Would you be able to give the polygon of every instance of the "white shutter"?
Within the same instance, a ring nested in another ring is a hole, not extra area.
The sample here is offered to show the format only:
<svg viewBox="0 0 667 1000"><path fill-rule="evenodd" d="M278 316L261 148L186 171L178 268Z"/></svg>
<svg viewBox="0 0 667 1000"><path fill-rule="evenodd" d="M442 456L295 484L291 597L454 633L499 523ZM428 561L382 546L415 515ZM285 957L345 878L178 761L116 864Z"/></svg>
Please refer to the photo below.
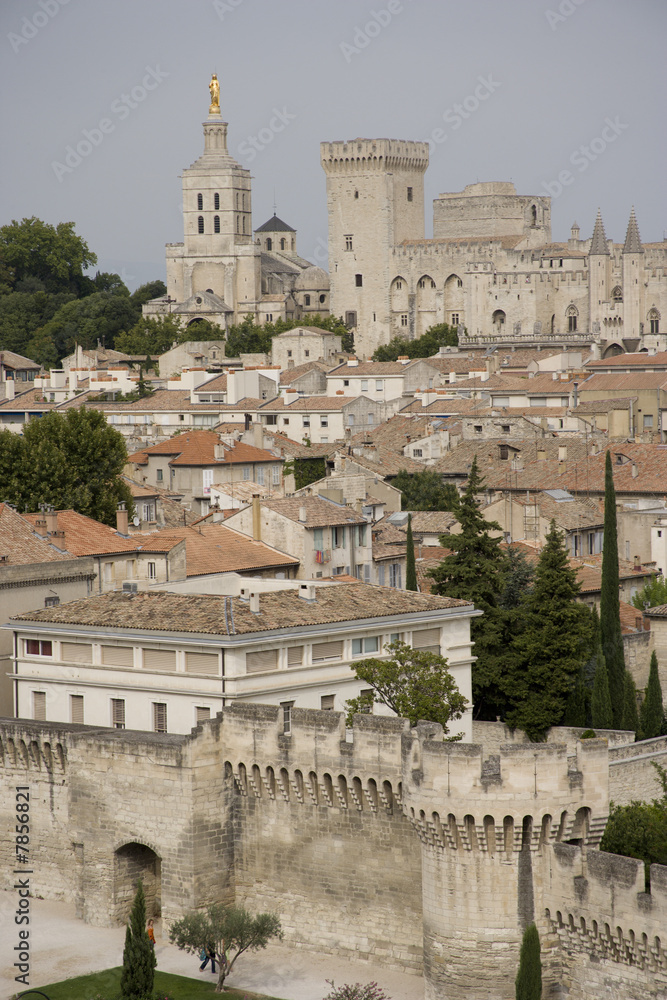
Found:
<svg viewBox="0 0 667 1000"><path fill-rule="evenodd" d="M134 667L134 652L133 647L127 646L110 646L102 645L102 662L106 665L110 665L130 667Z"/></svg>
<svg viewBox="0 0 667 1000"><path fill-rule="evenodd" d="M211 711L209 707L196 707L196 724L199 724L204 721L210 719L210 711Z"/></svg>
<svg viewBox="0 0 667 1000"><path fill-rule="evenodd" d="M176 654L174 650L160 648L156 649L152 648L147 648L143 650L144 660L144 668L149 669L173 671L176 669Z"/></svg>
<svg viewBox="0 0 667 1000"><path fill-rule="evenodd" d="M73 723L80 724L84 724L84 697L81 695L70 695L71 721Z"/></svg>
<svg viewBox="0 0 667 1000"><path fill-rule="evenodd" d="M288 667L293 667L302 665L303 659L303 652L304 648L302 644L301 646L288 647L287 654L287 661Z"/></svg>
<svg viewBox="0 0 667 1000"><path fill-rule="evenodd" d="M313 662L336 659L342 659L343 649L343 642L340 640L321 643L313 644L312 651L312 656Z"/></svg>
<svg viewBox="0 0 667 1000"><path fill-rule="evenodd" d="M246 672L251 673L267 671L277 669L277 649L246 653Z"/></svg>
<svg viewBox="0 0 667 1000"><path fill-rule="evenodd" d="M33 717L35 720L44 721L46 720L46 692L33 691Z"/></svg>
<svg viewBox="0 0 667 1000"><path fill-rule="evenodd" d="M164 703L153 703L153 731L167 733L167 705Z"/></svg>
<svg viewBox="0 0 667 1000"><path fill-rule="evenodd" d="M196 652L186 652L186 671L190 672L214 675L219 674L219 659L217 654L213 654Z"/></svg>
<svg viewBox="0 0 667 1000"><path fill-rule="evenodd" d="M112 717L112 726L116 728L125 729L125 699L111 699Z"/></svg>
<svg viewBox="0 0 667 1000"><path fill-rule="evenodd" d="M440 628L433 628L413 632L412 643L413 648L431 652L440 653Z"/></svg>
<svg viewBox="0 0 667 1000"><path fill-rule="evenodd" d="M92 663L92 644L68 642L61 642L61 659L64 661L84 663Z"/></svg>

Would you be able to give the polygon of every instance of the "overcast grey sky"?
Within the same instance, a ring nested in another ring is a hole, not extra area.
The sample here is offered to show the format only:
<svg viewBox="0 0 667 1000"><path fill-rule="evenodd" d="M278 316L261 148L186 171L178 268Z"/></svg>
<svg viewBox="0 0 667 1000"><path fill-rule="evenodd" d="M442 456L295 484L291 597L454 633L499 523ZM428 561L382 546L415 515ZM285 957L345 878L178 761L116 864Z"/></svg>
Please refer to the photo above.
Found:
<svg viewBox="0 0 667 1000"><path fill-rule="evenodd" d="M319 164L319 141L363 136L431 140L430 165L426 175L426 227L430 236L433 196L479 180L512 180L522 194L552 193L553 238L564 240L575 217L584 236L590 235L599 204L608 235L621 242L633 203L644 242L661 240L667 227L665 96L667 92L667 2L659 0L299 0L2 0L0 15L3 175L0 222L35 215L53 223L70 219L98 256L100 269L121 272L130 287L164 274L164 243L182 240L180 172L199 156L203 143L201 124L208 112L208 81L214 69L220 78L222 115L229 121L229 150L253 174L253 226L261 225L273 212L274 188L278 214L297 229L299 253L326 266L327 224L324 175ZM67 149L81 143L84 157L66 160Z"/></svg>

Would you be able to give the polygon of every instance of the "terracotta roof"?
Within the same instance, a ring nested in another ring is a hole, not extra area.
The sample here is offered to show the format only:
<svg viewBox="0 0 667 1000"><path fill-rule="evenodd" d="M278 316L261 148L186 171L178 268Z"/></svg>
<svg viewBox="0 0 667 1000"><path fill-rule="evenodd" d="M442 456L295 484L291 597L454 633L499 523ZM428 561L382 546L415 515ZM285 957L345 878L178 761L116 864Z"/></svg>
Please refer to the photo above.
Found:
<svg viewBox="0 0 667 1000"><path fill-rule="evenodd" d="M454 354L448 355L447 354L433 356L425 359L431 367L443 374L448 374L451 372L458 374L464 374L470 372L486 372L486 363L484 357L468 358L467 355Z"/></svg>
<svg viewBox="0 0 667 1000"><path fill-rule="evenodd" d="M189 411L213 413L240 412L257 409L266 401L252 398L243 399L234 404L224 403L191 403L189 390L173 389L157 389L153 394L145 398L129 402L111 401L94 401L94 408L102 411L151 413L156 412L185 412ZM90 401L85 395L61 404L61 409L77 408L83 404L90 405Z"/></svg>
<svg viewBox="0 0 667 1000"><path fill-rule="evenodd" d="M340 454L349 456L350 460L382 477L397 475L402 469L410 473L423 471L425 467L421 462L411 457L403 455L388 447L379 445L359 449L350 456L346 446L341 447Z"/></svg>
<svg viewBox="0 0 667 1000"><path fill-rule="evenodd" d="M484 408L488 407L488 400L467 399L444 393L432 402L424 406L421 399L417 399L399 411L401 415L409 413L439 415L458 415L473 414ZM466 383L458 383L462 385Z"/></svg>
<svg viewBox="0 0 667 1000"><path fill-rule="evenodd" d="M329 364L321 361L314 360L291 368L283 369L280 376L280 385L289 385L300 377L314 371L324 373L330 370Z"/></svg>
<svg viewBox="0 0 667 1000"><path fill-rule="evenodd" d="M619 608L621 624L621 629L623 633L630 633L650 630L650 622L644 620L643 613L632 605L623 601L619 601Z"/></svg>
<svg viewBox="0 0 667 1000"><path fill-rule="evenodd" d="M264 412L281 411L289 410L299 412L314 412L339 410L356 400L365 397L341 395L337 396L316 395L301 397L292 392L288 397L281 396L261 403L259 408Z"/></svg>
<svg viewBox="0 0 667 1000"><path fill-rule="evenodd" d="M366 522L364 517L349 507L337 504L320 496L301 496L261 500L261 507L271 510L291 520L302 524L308 528L353 524L362 524ZM306 517L305 521L300 521L300 514L303 507Z"/></svg>
<svg viewBox="0 0 667 1000"><path fill-rule="evenodd" d="M580 384L579 390L580 396L585 392L599 391L608 392L616 390L622 391L627 390L631 392L643 389L667 389L667 372L663 371L655 372L636 372L613 374L593 374Z"/></svg>
<svg viewBox="0 0 667 1000"><path fill-rule="evenodd" d="M283 496L283 492L279 489L275 490L251 481L236 481L229 483L213 483L211 488L222 494L223 498L228 497L250 503L255 495L264 498L275 498Z"/></svg>
<svg viewBox="0 0 667 1000"><path fill-rule="evenodd" d="M55 624L115 628L130 631L136 629L165 632L223 635L240 635L305 626L314 626L381 617L397 617L404 622L406 614L453 609L469 612L474 608L470 602L365 584L352 583L315 588L316 600L310 602L300 597L297 590L285 590L259 594L259 613L252 613L248 603L238 598L208 595L184 595L165 592L109 593L15 616L12 621L37 621Z"/></svg>
<svg viewBox="0 0 667 1000"><path fill-rule="evenodd" d="M591 413L592 414L600 413L615 409L630 409L631 405L637 402L637 396L619 397L608 399L588 400L584 402L580 402L571 412L575 415Z"/></svg>
<svg viewBox="0 0 667 1000"><path fill-rule="evenodd" d="M204 383L193 390L195 394L207 392L225 392L227 389L227 374L221 374L216 377Z"/></svg>
<svg viewBox="0 0 667 1000"><path fill-rule="evenodd" d="M172 466L225 466L231 464L244 464L260 462L278 462L278 458L270 452L241 442L234 442L231 446L222 442L217 432L205 430L192 430L178 435L151 447L145 448L127 457L129 463L146 464L148 457L155 455L173 455L168 464ZM215 446L224 447L224 458L215 458Z"/></svg>
<svg viewBox="0 0 667 1000"><path fill-rule="evenodd" d="M134 552L141 547L143 551L158 552L168 552L176 543L155 534L145 537L149 540L144 544L137 541L138 535L127 537L121 535L113 528L70 509L57 511L57 528L65 534L61 537L51 537L51 543L74 556L86 556ZM36 521L42 518L42 514L24 514L25 519L34 525Z"/></svg>
<svg viewBox="0 0 667 1000"><path fill-rule="evenodd" d="M202 523L196 527L166 528L156 533L132 535L133 539L147 551L156 538L165 545L185 540L187 573L187 578L208 574L239 572L285 567L299 567L298 559L279 551L260 541L255 541L220 523Z"/></svg>
<svg viewBox="0 0 667 1000"><path fill-rule="evenodd" d="M602 579L602 554L578 558L570 557L569 563L577 569L577 577L581 585L581 593L595 593L601 591ZM643 585L647 580L655 574L655 568L643 566L636 570L633 563L619 559L619 580L635 579Z"/></svg>
<svg viewBox="0 0 667 1000"><path fill-rule="evenodd" d="M558 500L543 491L528 497L516 496L513 501L523 506L538 505L541 517L549 521L554 520L559 527L565 530L573 530L597 527L602 527L604 522L604 507L602 503L593 499L572 497L567 499Z"/></svg>
<svg viewBox="0 0 667 1000"><path fill-rule="evenodd" d="M272 431L268 428L263 428L264 434L270 436L274 442L273 448L282 455L286 455L300 459L327 457L334 454L340 445L336 442L328 443L313 443L306 445L302 442L297 442L280 432Z"/></svg>
<svg viewBox="0 0 667 1000"><path fill-rule="evenodd" d="M616 368L628 368L649 369L652 367L667 367L667 351L661 351L652 355L646 352L624 353L603 359L589 360L586 364L586 368L594 370L611 367Z"/></svg>
<svg viewBox="0 0 667 1000"><path fill-rule="evenodd" d="M402 454L403 449L410 440L417 440L427 435L436 422L436 418L416 414L412 417L402 413L394 416L372 428L368 428L352 436L349 443L353 448L366 442L390 448Z"/></svg>
<svg viewBox="0 0 667 1000"><path fill-rule="evenodd" d="M428 361L428 359L412 359L404 364L398 361L386 362L359 361L356 365L350 365L346 362L330 370L327 374L332 377L343 377L351 376L383 378L387 376L404 374L405 370L419 361Z"/></svg>
<svg viewBox="0 0 667 1000"><path fill-rule="evenodd" d="M19 411L47 411L63 405L55 402L43 402L44 396L44 390L40 389L38 390L33 388L17 394L14 399L4 399L0 400L0 410Z"/></svg>
<svg viewBox="0 0 667 1000"><path fill-rule="evenodd" d="M63 561L72 558L69 554L57 551L48 540L37 535L30 520L19 514L10 506L6 503L0 503L0 554L4 565L25 565L34 563Z"/></svg>
<svg viewBox="0 0 667 1000"><path fill-rule="evenodd" d="M29 369L38 371L41 369L41 365L28 358L18 354L9 350L4 349L0 351L0 365L6 367L14 369Z"/></svg>

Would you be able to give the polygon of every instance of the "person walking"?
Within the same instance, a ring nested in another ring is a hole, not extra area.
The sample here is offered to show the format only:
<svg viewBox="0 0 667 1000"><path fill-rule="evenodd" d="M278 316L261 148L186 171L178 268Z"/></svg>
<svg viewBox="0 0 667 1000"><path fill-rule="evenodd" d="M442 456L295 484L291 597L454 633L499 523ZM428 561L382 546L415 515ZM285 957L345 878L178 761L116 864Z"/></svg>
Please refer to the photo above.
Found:
<svg viewBox="0 0 667 1000"><path fill-rule="evenodd" d="M147 934L152 947L155 949L156 941L154 931L154 922L152 918L150 918L147 923Z"/></svg>
<svg viewBox="0 0 667 1000"><path fill-rule="evenodd" d="M212 945L208 945L206 948L202 948L200 955L202 962L200 966L200 971L204 971L209 961L211 962L211 973L215 975L216 971L215 965L216 959L215 949Z"/></svg>

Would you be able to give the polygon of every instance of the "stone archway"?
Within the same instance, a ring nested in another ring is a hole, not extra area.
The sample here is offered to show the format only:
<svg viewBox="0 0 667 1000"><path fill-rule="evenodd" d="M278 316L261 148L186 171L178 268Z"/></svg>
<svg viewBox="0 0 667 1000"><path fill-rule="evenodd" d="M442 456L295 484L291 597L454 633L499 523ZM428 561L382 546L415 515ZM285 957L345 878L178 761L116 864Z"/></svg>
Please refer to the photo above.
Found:
<svg viewBox="0 0 667 1000"><path fill-rule="evenodd" d="M117 922L122 924L128 920L139 880L142 882L146 899L146 917L160 918L161 914L161 859L153 849L141 843L132 842L123 845L115 851L113 866L113 914Z"/></svg>

